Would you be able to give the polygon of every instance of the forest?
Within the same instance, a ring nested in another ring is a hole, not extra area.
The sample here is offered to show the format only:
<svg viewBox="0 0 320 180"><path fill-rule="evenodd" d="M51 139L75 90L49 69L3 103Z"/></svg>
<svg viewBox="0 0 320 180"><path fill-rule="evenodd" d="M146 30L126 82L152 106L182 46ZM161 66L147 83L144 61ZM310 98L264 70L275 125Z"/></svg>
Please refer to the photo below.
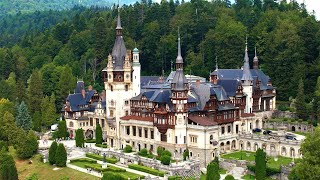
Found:
<svg viewBox="0 0 320 180"><path fill-rule="evenodd" d="M229 0L217 0L210 2L202 0L181 1L163 0L160 4L145 0L130 5L123 5L120 10L122 24L127 49L132 49L136 46L140 51L140 60L143 75L168 75L173 67L177 53L177 43L178 27L180 30L183 56L185 64L185 73L190 73L208 78L210 73L215 69L215 61L216 57L220 69L227 68L241 68L243 61L246 35L248 39L248 49L251 63L254 56L254 51L256 47L261 69L271 77L273 85L277 88L277 100L288 101L290 97L295 98L298 92L299 83L301 80L306 102L313 102L315 95L318 76L320 76L320 59L319 55L320 41L320 26L313 14L308 13L303 4L299 4L294 1L288 3L284 0L279 3L269 0L237 0L235 4L231 5ZM101 70L106 66L107 58L112 49L115 38L115 31L117 12L117 7L89 7L75 6L73 9L59 11L54 10L8 15L0 19L0 98L7 98L13 102L27 101L32 114L40 108L41 100L46 97L54 96L56 112L60 111L64 100L68 94L73 92L77 79L83 79L87 85L91 85L100 92L103 88L103 79ZM32 77L36 79L37 83L31 83Z"/></svg>
<svg viewBox="0 0 320 180"><path fill-rule="evenodd" d="M119 2L116 0L27 0L29 1L23 0L1 0L0 3L0 18L9 14L26 13L31 13L36 11L57 10L63 10L70 9L77 5L79 6L92 7L90 6L103 7L109 7ZM121 0L121 4L130 4L135 2L135 0Z"/></svg>

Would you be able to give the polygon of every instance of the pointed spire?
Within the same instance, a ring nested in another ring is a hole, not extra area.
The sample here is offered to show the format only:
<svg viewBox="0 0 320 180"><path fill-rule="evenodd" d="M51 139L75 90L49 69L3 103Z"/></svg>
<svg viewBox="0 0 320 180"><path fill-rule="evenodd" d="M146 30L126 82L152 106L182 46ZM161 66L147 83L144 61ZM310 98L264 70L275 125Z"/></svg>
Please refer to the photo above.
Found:
<svg viewBox="0 0 320 180"><path fill-rule="evenodd" d="M216 68L215 70L218 71L218 67L217 56L216 57L215 61L216 65L215 64Z"/></svg>
<svg viewBox="0 0 320 180"><path fill-rule="evenodd" d="M253 60L253 69L254 69L258 70L259 68L259 61L257 55L256 46L255 48L255 56Z"/></svg>
<svg viewBox="0 0 320 180"><path fill-rule="evenodd" d="M180 41L180 37L179 26L178 29L178 54L176 60L176 64L183 64L183 59L181 55L181 48Z"/></svg>
<svg viewBox="0 0 320 180"><path fill-rule="evenodd" d="M121 25L120 10L120 6L118 3L118 15L117 20L116 35L118 36L122 36L122 29Z"/></svg>
<svg viewBox="0 0 320 180"><path fill-rule="evenodd" d="M253 80L252 77L250 70L249 60L248 53L248 49L247 45L248 45L247 41L247 37L246 35L246 40L245 53L244 60L243 71L243 75L241 79L243 81L251 81Z"/></svg>

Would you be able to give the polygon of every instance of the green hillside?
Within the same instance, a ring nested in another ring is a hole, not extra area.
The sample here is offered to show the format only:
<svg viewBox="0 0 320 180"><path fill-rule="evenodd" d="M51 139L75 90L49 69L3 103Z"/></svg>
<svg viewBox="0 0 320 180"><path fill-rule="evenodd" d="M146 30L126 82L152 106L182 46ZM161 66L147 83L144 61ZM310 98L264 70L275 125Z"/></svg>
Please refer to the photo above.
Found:
<svg viewBox="0 0 320 180"><path fill-rule="evenodd" d="M116 0L1 0L0 3L0 17L9 14L24 13L28 13L36 11L55 10L60 10L69 9L75 6L87 6L85 7L96 6L101 7L112 6L113 4L119 2ZM122 0L120 4L131 4L137 1L135 0Z"/></svg>

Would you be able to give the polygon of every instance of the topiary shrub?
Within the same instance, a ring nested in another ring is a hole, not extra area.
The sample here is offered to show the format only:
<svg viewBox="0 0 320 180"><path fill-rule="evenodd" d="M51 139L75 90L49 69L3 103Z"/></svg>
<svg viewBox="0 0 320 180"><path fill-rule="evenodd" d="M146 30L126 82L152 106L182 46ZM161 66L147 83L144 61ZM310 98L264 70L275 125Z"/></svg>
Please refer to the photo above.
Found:
<svg viewBox="0 0 320 180"><path fill-rule="evenodd" d="M164 148L160 146L158 146L157 149L157 155L160 157L161 156L163 151L164 151Z"/></svg>
<svg viewBox="0 0 320 180"><path fill-rule="evenodd" d="M187 148L183 153L183 160L185 161L188 156L189 159L189 150Z"/></svg>
<svg viewBox="0 0 320 180"><path fill-rule="evenodd" d="M56 165L59 167L64 167L66 166L67 158L67 153L63 144L59 144L56 151L56 157L55 155Z"/></svg>
<svg viewBox="0 0 320 180"><path fill-rule="evenodd" d="M132 151L132 147L130 145L126 145L126 146L123 150L123 152L127 153L131 153Z"/></svg>
<svg viewBox="0 0 320 180"><path fill-rule="evenodd" d="M171 157L167 155L162 155L160 159L161 163L165 165L169 165L171 160Z"/></svg>
<svg viewBox="0 0 320 180"><path fill-rule="evenodd" d="M164 150L161 155L162 156L167 156L172 157L172 153L170 151L166 150Z"/></svg>
<svg viewBox="0 0 320 180"><path fill-rule="evenodd" d="M53 141L49 149L49 155L48 160L51 165L55 164L56 162L55 157L56 159L56 154L57 146L58 146L56 141Z"/></svg>
<svg viewBox="0 0 320 180"><path fill-rule="evenodd" d="M145 157L149 154L148 153L147 149L143 148L145 149L141 149L138 153L138 155Z"/></svg>
<svg viewBox="0 0 320 180"><path fill-rule="evenodd" d="M227 175L224 180L235 180L235 178L231 175Z"/></svg>

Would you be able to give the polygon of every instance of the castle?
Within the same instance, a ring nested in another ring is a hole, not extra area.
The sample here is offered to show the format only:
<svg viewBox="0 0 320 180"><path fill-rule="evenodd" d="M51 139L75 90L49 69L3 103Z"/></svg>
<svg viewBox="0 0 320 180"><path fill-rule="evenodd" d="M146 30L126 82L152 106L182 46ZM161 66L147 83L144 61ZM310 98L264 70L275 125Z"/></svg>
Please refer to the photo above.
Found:
<svg viewBox="0 0 320 180"><path fill-rule="evenodd" d="M253 150L258 147L267 148L262 141L256 143L254 148L249 147L247 142L238 138L242 135L251 133L253 128L262 128L263 118L268 117L275 108L276 98L276 89L272 86L271 79L259 69L259 61L256 54L253 60L253 69L250 70L247 43L244 52L244 63L242 69L219 69L217 64L215 69L210 75L209 83L183 75L184 61L181 54L180 37L178 39L178 50L175 64L176 68L165 81L162 77L145 77L140 75L141 67L139 60L139 50L136 48L131 51L126 49L122 33L120 14L117 16L116 39L111 53L107 59L107 66L103 71L105 92L99 95L90 87L85 90L83 81L78 81L75 93L68 96L63 112L66 119L70 136L74 136L76 129L83 128L86 138L94 138L96 124L100 124L103 130L103 137L110 148L121 149L128 145L132 146L135 152L145 148L155 153L159 146L171 151L176 159L181 159L184 151L188 148L190 158L200 160L203 167L207 165L212 159L222 153L240 149ZM282 151L283 145L277 144L274 149L279 155Z"/></svg>

